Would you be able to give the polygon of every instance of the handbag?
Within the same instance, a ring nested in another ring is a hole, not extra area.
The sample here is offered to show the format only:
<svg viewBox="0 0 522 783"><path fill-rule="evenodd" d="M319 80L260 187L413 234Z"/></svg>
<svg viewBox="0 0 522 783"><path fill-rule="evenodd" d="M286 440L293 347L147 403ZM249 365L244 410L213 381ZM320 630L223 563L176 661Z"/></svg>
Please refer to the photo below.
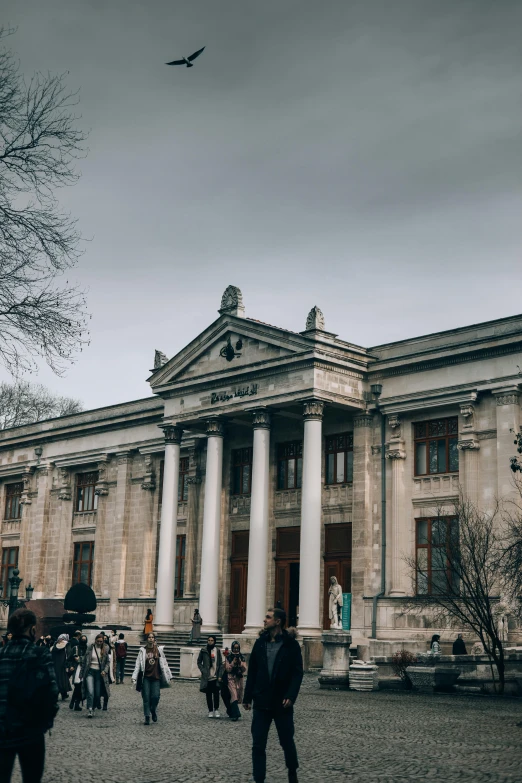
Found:
<svg viewBox="0 0 522 783"><path fill-rule="evenodd" d="M73 684L76 685L81 683L81 665L79 664L78 663L75 673L73 681Z"/></svg>
<svg viewBox="0 0 522 783"><path fill-rule="evenodd" d="M137 677L136 685L136 689L137 693L142 691L143 681L143 671L140 670Z"/></svg>

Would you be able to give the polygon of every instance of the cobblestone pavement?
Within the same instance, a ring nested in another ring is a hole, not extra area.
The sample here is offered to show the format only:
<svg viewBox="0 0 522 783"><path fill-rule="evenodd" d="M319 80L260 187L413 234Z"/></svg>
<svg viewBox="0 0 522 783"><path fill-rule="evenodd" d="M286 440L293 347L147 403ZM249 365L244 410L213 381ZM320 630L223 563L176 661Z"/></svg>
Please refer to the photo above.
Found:
<svg viewBox="0 0 522 783"><path fill-rule="evenodd" d="M522 779L522 729L514 725L522 719L522 700L477 696L426 695L388 692L368 693L320 691L315 676L307 675L295 710L297 746L301 765L299 781L342 781L364 783L423 781L450 781L454 783L520 783ZM113 686L108 712L97 712L93 720L86 719L86 712L70 712L67 701L60 709L51 737L47 741L47 761L44 782L117 783L245 783L250 780L250 714L244 713L241 722L208 720L204 695L199 693L197 682L175 682L170 689L161 691L158 723L144 727L141 700L129 680L122 686ZM287 780L282 753L272 726L268 749L269 756L267 783L281 783ZM12 780L20 782L18 767Z"/></svg>

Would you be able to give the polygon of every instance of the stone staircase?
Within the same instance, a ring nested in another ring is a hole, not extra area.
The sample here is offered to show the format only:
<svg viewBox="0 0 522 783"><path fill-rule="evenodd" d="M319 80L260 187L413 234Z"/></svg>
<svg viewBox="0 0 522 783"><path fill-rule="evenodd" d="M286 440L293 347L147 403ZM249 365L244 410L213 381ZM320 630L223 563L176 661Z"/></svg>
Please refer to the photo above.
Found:
<svg viewBox="0 0 522 783"><path fill-rule="evenodd" d="M157 632L157 643L164 646L164 651L173 676L179 676L180 670L180 647L191 646L189 640L189 631L171 631L167 632ZM140 645L129 645L125 668L125 675L130 677L133 673ZM216 634L216 643L218 647L222 648L223 641L221 633ZM195 646L200 647L204 645L205 638L201 636L201 640Z"/></svg>

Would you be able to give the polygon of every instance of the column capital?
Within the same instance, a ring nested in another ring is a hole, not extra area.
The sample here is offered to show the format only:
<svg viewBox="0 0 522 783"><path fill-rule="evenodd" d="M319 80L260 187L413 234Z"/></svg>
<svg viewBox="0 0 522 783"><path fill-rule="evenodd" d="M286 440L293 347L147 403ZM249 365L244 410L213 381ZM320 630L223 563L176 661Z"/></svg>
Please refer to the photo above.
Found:
<svg viewBox="0 0 522 783"><path fill-rule="evenodd" d="M392 460L397 460L406 459L406 453L403 441L395 441L390 443L387 449L386 458Z"/></svg>
<svg viewBox="0 0 522 783"><path fill-rule="evenodd" d="M321 421L323 417L324 406L324 402L320 400L316 399L312 399L303 401L303 418L306 420L312 420Z"/></svg>
<svg viewBox="0 0 522 783"><path fill-rule="evenodd" d="M480 449L480 445L477 439L472 437L461 440L459 440L457 446L458 450L464 451L469 450L476 450Z"/></svg>
<svg viewBox="0 0 522 783"><path fill-rule="evenodd" d="M493 394L496 398L496 402L497 406L512 405L517 405L519 402L520 393L520 389L516 387L512 386L504 389L493 390Z"/></svg>
<svg viewBox="0 0 522 783"><path fill-rule="evenodd" d="M180 445L181 443L183 433L183 429L176 425L164 425L160 428L163 429L165 440L165 444L169 444Z"/></svg>
<svg viewBox="0 0 522 783"><path fill-rule="evenodd" d="M254 429L270 429L271 423L271 416L269 411L265 408L260 408L252 411L252 421Z"/></svg>
<svg viewBox="0 0 522 783"><path fill-rule="evenodd" d="M213 418L206 421L206 431L207 437L224 437L224 424L223 420L217 418Z"/></svg>
<svg viewBox="0 0 522 783"><path fill-rule="evenodd" d="M365 427L371 427L372 423L372 416L367 413L362 413L354 417L354 428Z"/></svg>

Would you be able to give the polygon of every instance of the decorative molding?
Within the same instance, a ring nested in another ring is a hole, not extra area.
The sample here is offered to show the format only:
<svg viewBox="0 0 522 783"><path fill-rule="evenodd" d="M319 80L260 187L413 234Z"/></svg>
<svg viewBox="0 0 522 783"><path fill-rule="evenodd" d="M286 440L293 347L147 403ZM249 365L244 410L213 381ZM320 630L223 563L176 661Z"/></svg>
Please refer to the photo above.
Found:
<svg viewBox="0 0 522 783"><path fill-rule="evenodd" d="M95 491L95 495L100 496L106 496L109 494L108 483L108 459L103 459L97 463L98 476L98 480L96 484Z"/></svg>
<svg viewBox="0 0 522 783"><path fill-rule="evenodd" d="M403 441L396 441L388 445L386 454L386 458L392 460L399 460L406 459L406 453Z"/></svg>
<svg viewBox="0 0 522 783"><path fill-rule="evenodd" d="M372 421L373 417L369 414L361 414L363 415L358 415L354 417L353 421L354 425L354 428L367 427L372 427Z"/></svg>
<svg viewBox="0 0 522 783"><path fill-rule="evenodd" d="M70 471L66 468L59 468L60 476L60 487L58 496L60 500L65 501L70 501L72 496L70 478Z"/></svg>
<svg viewBox="0 0 522 783"><path fill-rule="evenodd" d="M519 402L519 393L520 392L516 391L505 394L495 394L496 398L496 402L497 406L512 405L517 405Z"/></svg>
<svg viewBox="0 0 522 783"><path fill-rule="evenodd" d="M237 317L245 317L245 308L243 302L243 298L241 290L237 287L230 284L225 290L222 296L220 308L218 312L221 314L233 315Z"/></svg>
<svg viewBox="0 0 522 783"><path fill-rule="evenodd" d="M303 402L303 416L304 420L313 420L322 421L324 409L324 402L316 399L312 399Z"/></svg>
<svg viewBox="0 0 522 783"><path fill-rule="evenodd" d="M128 452L120 452L116 454L117 462L117 466L127 465L130 462L131 458L131 453L127 451Z"/></svg>
<svg viewBox="0 0 522 783"><path fill-rule="evenodd" d="M23 472L22 477L23 488L20 500L21 505L32 505L31 494L31 484L32 476L35 470L34 466L26 467Z"/></svg>
<svg viewBox="0 0 522 783"><path fill-rule="evenodd" d="M494 430L487 430L481 431L476 433L478 440L496 439L497 435L497 431L496 429Z"/></svg>
<svg viewBox="0 0 522 783"><path fill-rule="evenodd" d="M392 439L401 439L401 428L402 430L401 420L398 414L390 414L388 417L388 423L392 431Z"/></svg>
<svg viewBox="0 0 522 783"><path fill-rule="evenodd" d="M305 330L307 331L316 330L325 331L325 321L324 316L321 310L315 305L310 311L307 317L306 322Z"/></svg>
<svg viewBox="0 0 522 783"><path fill-rule="evenodd" d="M206 421L206 431L207 437L224 437L224 423L221 419L213 418Z"/></svg>
<svg viewBox="0 0 522 783"><path fill-rule="evenodd" d="M153 369L154 372L159 369L165 365L168 361L167 356L162 352L158 350L155 350Z"/></svg>
<svg viewBox="0 0 522 783"><path fill-rule="evenodd" d="M379 445L372 445L371 448L371 453L373 456L382 454L381 453L381 446Z"/></svg>
<svg viewBox="0 0 522 783"><path fill-rule="evenodd" d="M270 429L271 423L271 415L269 411L264 408L260 408L262 409L257 409L252 412L252 421L254 429Z"/></svg>
<svg viewBox="0 0 522 783"><path fill-rule="evenodd" d="M183 431L182 427L175 425L163 425L162 428L164 432L165 444L181 445Z"/></svg>
<svg viewBox="0 0 522 783"><path fill-rule="evenodd" d="M462 451L471 450L478 450L480 447L478 440L474 438L470 437L470 438L458 441L457 448Z"/></svg>
<svg viewBox="0 0 522 783"><path fill-rule="evenodd" d="M142 489L150 491L154 491L156 487L155 473L154 471L153 462L151 454L144 454L144 461L145 473L142 480L141 485Z"/></svg>
<svg viewBox="0 0 522 783"><path fill-rule="evenodd" d="M194 476L189 476L186 480L186 484L189 485L196 485L201 483L202 481L202 476L197 474Z"/></svg>

